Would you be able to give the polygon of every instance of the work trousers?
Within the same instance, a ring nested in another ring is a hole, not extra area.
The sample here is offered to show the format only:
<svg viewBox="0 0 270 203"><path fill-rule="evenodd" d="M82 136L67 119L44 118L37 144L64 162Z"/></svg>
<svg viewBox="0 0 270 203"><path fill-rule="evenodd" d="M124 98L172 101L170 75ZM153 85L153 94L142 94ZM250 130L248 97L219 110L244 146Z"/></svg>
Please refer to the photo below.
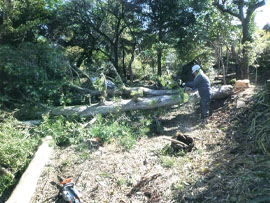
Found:
<svg viewBox="0 0 270 203"><path fill-rule="evenodd" d="M210 97L208 98L201 98L200 104L201 110L201 118L205 118L209 116L210 104L211 99Z"/></svg>

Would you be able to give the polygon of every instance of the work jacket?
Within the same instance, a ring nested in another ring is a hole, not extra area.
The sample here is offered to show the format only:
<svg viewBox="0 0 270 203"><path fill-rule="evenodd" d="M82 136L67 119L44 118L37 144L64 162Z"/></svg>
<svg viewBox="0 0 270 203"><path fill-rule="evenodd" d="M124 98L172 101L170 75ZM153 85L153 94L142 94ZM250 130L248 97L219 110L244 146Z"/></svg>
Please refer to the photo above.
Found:
<svg viewBox="0 0 270 203"><path fill-rule="evenodd" d="M211 86L209 78L204 74L202 70L200 70L200 71L194 79L193 81L189 82L186 83L186 86L194 89L198 89L198 91L202 101L210 101L211 97Z"/></svg>

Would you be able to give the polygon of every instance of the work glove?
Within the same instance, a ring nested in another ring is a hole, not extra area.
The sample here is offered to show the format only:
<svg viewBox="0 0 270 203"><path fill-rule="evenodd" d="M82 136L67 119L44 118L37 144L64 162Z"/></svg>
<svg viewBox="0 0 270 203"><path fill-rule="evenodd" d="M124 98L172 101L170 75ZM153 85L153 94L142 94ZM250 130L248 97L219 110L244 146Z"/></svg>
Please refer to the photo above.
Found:
<svg viewBox="0 0 270 203"><path fill-rule="evenodd" d="M178 81L179 86L183 88L184 86L185 88L185 83L180 79Z"/></svg>

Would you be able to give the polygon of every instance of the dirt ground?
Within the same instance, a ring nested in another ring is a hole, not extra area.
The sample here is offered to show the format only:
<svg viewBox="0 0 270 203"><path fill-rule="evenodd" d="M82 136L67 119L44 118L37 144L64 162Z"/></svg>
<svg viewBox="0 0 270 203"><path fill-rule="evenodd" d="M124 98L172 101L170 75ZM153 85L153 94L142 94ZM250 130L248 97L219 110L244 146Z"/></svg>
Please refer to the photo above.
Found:
<svg viewBox="0 0 270 203"><path fill-rule="evenodd" d="M179 107L172 107L168 113L160 118L160 123L163 128L163 132L149 138L141 138L129 152L123 151L119 144L115 141L105 145L94 148L89 147L88 151L78 153L78 147L56 148L39 181L36 193L32 199L32 203L49 202L64 202L60 196L61 186L59 182L59 177L67 178L72 177L77 187L80 191L83 202L137 203L147 202L149 203L160 202L245 202L249 197L248 188L252 192L252 183L241 177L234 175L245 170L245 166L254 162L247 163L243 160L260 159L258 154L255 158L243 150L243 145L236 139L238 131L231 127L232 120L247 107L249 99L254 93L254 88L249 88L220 103L213 103L213 113L207 124L202 124L199 115L198 106L189 103ZM192 151L175 156L165 153L170 147L171 142L164 138L169 138L177 132L193 138L195 146ZM255 186L262 180L253 180Z"/></svg>

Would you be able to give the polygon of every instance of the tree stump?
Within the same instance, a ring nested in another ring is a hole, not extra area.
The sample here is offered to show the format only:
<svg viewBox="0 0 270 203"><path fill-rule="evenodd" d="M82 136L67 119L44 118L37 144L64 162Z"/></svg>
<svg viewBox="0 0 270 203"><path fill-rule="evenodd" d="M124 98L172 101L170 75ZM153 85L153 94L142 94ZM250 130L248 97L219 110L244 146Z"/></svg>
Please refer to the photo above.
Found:
<svg viewBox="0 0 270 203"><path fill-rule="evenodd" d="M236 90L248 88L250 87L250 81L247 79L243 80L237 80L235 83L234 89Z"/></svg>
<svg viewBox="0 0 270 203"><path fill-rule="evenodd" d="M181 151L181 150L186 152L190 152L194 146L194 140L190 137L186 135L183 135L179 133L178 133L174 135L171 140L171 146L174 150L175 151Z"/></svg>

